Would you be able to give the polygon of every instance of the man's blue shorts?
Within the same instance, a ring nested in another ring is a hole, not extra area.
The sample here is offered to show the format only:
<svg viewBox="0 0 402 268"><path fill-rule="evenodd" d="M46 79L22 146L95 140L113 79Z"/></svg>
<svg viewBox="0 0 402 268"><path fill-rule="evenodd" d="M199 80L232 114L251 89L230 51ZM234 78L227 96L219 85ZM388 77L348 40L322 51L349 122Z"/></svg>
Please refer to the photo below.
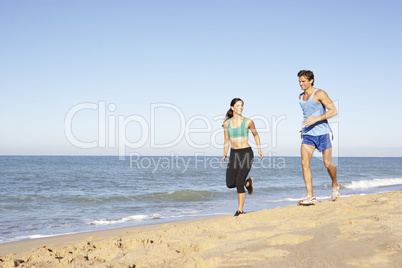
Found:
<svg viewBox="0 0 402 268"><path fill-rule="evenodd" d="M332 133L327 134L321 135L319 136L303 135L302 144L305 144L314 146L319 150L317 151L321 152L332 147L332 139L333 141Z"/></svg>

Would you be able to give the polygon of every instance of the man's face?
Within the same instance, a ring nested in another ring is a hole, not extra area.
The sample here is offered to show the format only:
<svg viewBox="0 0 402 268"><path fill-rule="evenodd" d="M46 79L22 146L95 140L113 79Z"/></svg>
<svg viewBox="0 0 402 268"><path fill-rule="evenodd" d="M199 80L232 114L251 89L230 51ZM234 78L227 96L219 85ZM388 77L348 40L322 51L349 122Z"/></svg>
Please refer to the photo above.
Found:
<svg viewBox="0 0 402 268"><path fill-rule="evenodd" d="M308 80L305 76L301 76L300 78L299 76L299 84L302 90L306 90L312 87L312 84L314 80L312 79L313 80Z"/></svg>

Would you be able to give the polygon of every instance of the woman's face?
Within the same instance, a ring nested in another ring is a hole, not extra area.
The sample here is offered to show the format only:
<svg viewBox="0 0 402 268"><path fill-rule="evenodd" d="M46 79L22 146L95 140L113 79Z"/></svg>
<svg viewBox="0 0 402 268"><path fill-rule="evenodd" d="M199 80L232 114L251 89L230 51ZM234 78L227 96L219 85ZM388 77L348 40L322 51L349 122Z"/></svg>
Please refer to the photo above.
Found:
<svg viewBox="0 0 402 268"><path fill-rule="evenodd" d="M235 105L231 107L234 113L239 114L237 115L241 115L241 114L243 110L243 102L240 100L238 101L234 104Z"/></svg>

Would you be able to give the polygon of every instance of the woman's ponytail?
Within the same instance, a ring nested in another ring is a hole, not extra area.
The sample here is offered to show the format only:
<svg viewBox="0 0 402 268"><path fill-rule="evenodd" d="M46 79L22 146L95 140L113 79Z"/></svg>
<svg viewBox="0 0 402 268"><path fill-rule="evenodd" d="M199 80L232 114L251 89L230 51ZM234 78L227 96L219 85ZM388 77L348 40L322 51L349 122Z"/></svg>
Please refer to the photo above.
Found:
<svg viewBox="0 0 402 268"><path fill-rule="evenodd" d="M231 108L227 111L226 115L226 119L224 120L226 120L233 117L233 110Z"/></svg>

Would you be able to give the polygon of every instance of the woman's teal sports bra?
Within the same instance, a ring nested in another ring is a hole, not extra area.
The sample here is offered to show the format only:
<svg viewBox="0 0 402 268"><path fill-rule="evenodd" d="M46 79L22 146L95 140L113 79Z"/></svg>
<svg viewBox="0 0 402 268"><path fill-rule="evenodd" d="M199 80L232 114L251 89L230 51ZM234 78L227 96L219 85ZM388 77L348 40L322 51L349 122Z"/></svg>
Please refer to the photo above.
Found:
<svg viewBox="0 0 402 268"><path fill-rule="evenodd" d="M241 125L237 128L232 128L231 125L231 117L229 120L228 126L227 131L228 129L229 138L236 138L243 137L247 137L249 136L249 132L246 126L245 121L246 123L246 118L244 117Z"/></svg>

